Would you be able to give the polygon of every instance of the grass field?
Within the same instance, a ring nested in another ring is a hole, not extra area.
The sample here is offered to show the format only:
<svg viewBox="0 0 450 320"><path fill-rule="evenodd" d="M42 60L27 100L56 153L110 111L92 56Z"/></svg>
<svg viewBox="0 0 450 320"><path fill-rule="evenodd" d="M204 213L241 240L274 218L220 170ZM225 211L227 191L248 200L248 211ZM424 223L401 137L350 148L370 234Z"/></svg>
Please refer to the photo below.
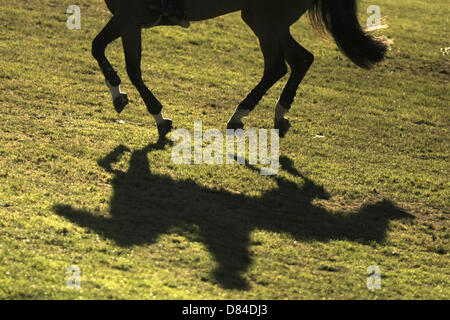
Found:
<svg viewBox="0 0 450 320"><path fill-rule="evenodd" d="M319 39L304 17L291 28L297 40L317 57L304 81L289 116L294 127L280 143L282 169L276 177L261 176L254 166L176 165L170 161L171 147L157 148L157 130L138 95L126 76L120 40L108 47L107 54L124 80L123 87L132 102L119 117L115 112L102 76L90 53L91 41L110 16L102 0L77 0L82 10L82 30L68 30L66 8L73 3L50 0L0 0L0 299L22 299L450 299L449 236L449 192L450 56L444 56L439 49L450 46L448 32L450 11L447 0L360 1L361 23L369 17L365 9L371 4L378 4L389 28L378 32L394 41L386 61L369 72L356 68L338 51L333 41ZM257 41L238 13L191 25L191 29L163 28L144 31L143 78L165 105L165 114L174 120L175 127L192 130L194 121L203 121L203 127L225 129L230 114L260 78L263 64ZM279 81L245 122L248 128L271 128L274 105L285 81ZM66 269L73 264L81 269L81 290L68 289ZM367 267L377 265L381 271L381 290L367 289Z"/></svg>

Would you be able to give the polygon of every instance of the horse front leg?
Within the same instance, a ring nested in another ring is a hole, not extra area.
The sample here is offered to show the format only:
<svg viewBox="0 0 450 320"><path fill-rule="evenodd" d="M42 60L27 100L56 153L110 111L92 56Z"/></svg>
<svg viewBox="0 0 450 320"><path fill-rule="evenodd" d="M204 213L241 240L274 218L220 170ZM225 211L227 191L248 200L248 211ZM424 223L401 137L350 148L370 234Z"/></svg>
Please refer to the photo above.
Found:
<svg viewBox="0 0 450 320"><path fill-rule="evenodd" d="M141 27L137 26L131 26L122 34L122 40L125 56L127 73L132 83L136 88L144 101L149 112L154 118L156 122L160 139L163 139L172 129L172 120L163 117L162 112L163 107L159 100L158 100L143 82L141 68L141 58L142 46Z"/></svg>
<svg viewBox="0 0 450 320"><path fill-rule="evenodd" d="M124 109L128 102L128 98L125 93L121 92L120 87L121 80L105 55L105 51L108 44L121 36L128 24L127 19L124 19L118 16L113 16L107 24L92 42L92 55L97 61L102 72L105 77L106 83L111 93L114 106L117 112L119 113Z"/></svg>
<svg viewBox="0 0 450 320"><path fill-rule="evenodd" d="M257 85L239 105L235 111L235 112L228 122L227 129L242 129L244 125L243 126L242 118L248 115L255 107L270 88L287 73L287 69L281 49L281 46L279 42L279 37L275 35L271 35L267 36L259 36L260 45L264 58L264 73L262 79Z"/></svg>

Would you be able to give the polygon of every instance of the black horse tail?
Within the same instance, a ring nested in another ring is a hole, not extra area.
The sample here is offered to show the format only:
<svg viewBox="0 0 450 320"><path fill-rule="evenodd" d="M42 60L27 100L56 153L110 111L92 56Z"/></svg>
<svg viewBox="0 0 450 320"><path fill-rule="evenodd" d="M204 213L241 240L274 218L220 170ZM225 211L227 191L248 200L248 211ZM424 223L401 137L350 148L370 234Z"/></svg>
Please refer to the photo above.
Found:
<svg viewBox="0 0 450 320"><path fill-rule="evenodd" d="M384 41L375 38L364 31L358 21L357 14L357 0L315 0L314 4L309 10L310 19L313 27L322 31L326 30L332 35L340 50L352 61L357 65L363 68L370 68L376 63L382 61L385 57L388 47Z"/></svg>

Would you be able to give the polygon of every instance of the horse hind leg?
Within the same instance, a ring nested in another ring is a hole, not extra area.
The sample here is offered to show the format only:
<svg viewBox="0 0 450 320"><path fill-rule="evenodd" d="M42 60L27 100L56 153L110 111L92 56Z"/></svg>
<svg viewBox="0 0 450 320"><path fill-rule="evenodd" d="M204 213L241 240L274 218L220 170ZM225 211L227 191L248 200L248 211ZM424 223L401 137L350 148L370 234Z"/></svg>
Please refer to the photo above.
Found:
<svg viewBox="0 0 450 320"><path fill-rule="evenodd" d="M287 69L282 52L279 36L275 34L266 34L264 35L259 35L260 46L264 57L264 70L263 77L257 85L238 106L233 115L228 122L227 129L242 129L243 127L242 118L251 112L271 87L287 73Z"/></svg>
<svg viewBox="0 0 450 320"><path fill-rule="evenodd" d="M105 77L106 83L111 93L115 109L119 113L124 109L128 102L128 99L126 94L120 91L120 86L121 80L112 66L106 57L105 52L107 45L116 39L119 38L127 26L126 20L116 16L113 16L107 24L92 42L92 55L97 61L102 72Z"/></svg>
<svg viewBox="0 0 450 320"><path fill-rule="evenodd" d="M162 114L162 110L163 106L143 82L141 68L141 57L142 47L141 28L138 26L132 26L125 31L122 36L122 41L124 50L127 73L133 85L135 86L146 105L149 112L154 118L156 122L160 139L163 139L172 129L172 120L164 118Z"/></svg>
<svg viewBox="0 0 450 320"><path fill-rule="evenodd" d="M296 95L299 86L313 62L314 58L313 54L308 51L295 41L289 31L282 38L281 42L282 44L282 48L285 58L291 69L291 74L287 83L279 99L275 108L274 127L279 130L280 137L284 137L290 127L290 122L284 117L289 111Z"/></svg>

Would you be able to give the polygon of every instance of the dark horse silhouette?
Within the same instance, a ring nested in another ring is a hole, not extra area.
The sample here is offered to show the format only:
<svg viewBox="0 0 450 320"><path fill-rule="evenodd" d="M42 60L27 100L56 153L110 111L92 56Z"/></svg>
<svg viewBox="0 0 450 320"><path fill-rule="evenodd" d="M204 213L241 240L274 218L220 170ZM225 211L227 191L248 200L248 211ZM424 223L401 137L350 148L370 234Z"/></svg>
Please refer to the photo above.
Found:
<svg viewBox="0 0 450 320"><path fill-rule="evenodd" d="M265 65L262 79L239 105L228 123L228 129L243 128L242 118L250 113L270 88L288 72L286 61L292 71L275 109L274 126L283 138L291 125L285 117L293 102L299 85L313 62L314 56L294 40L290 32L290 26L295 22L308 10L314 26L331 33L341 51L357 65L364 68L368 68L384 59L387 48L386 44L363 31L357 19L357 0L133 0L129 1L117 0L106 0L106 4L113 14L112 18L94 40L92 44L92 54L97 61L106 79L107 84L111 91L115 108L118 112L122 111L128 102L127 94L120 92L120 79L105 55L107 45L121 36L125 55L127 72L132 83L136 87L145 103L149 112L155 117L160 137L164 137L172 128L172 120L164 118L161 112L163 106L143 82L141 70L141 30L145 27L172 24L158 7L164 7L163 3L172 3L172 7L179 6L184 14L183 19L191 21L205 20L236 11L241 11L243 19L259 39Z"/></svg>
<svg viewBox="0 0 450 320"><path fill-rule="evenodd" d="M68 205L59 204L54 207L56 213L81 226L93 230L103 237L112 239L120 246L124 247L154 243L161 234L170 232L173 228L191 230L194 225L199 232L201 239L219 264L214 273L215 281L227 288L245 289L247 285L241 274L247 270L251 261L248 249L250 233L256 229L289 234L300 241L327 241L333 239L344 239L364 243L371 241L382 242L385 236L389 221L393 219L408 218L412 217L387 200L362 207L359 211L350 213L329 211L311 203L316 198L329 199L329 194L322 188L293 168L290 158L280 157L281 169L294 176L302 177L305 182L301 188L286 178L278 177L266 177L276 180L278 187L265 193L260 197L253 197L221 190L214 190L201 186L190 180L174 180L169 176L152 173L147 154L156 148L160 148L162 144L151 144L132 153L128 172L112 169L111 165L119 160L120 156L129 150L123 146L118 147L103 159L99 160L99 165L115 175L112 183L114 190L110 205L110 217L96 216L86 211L78 210ZM249 170L258 170L248 164Z"/></svg>

